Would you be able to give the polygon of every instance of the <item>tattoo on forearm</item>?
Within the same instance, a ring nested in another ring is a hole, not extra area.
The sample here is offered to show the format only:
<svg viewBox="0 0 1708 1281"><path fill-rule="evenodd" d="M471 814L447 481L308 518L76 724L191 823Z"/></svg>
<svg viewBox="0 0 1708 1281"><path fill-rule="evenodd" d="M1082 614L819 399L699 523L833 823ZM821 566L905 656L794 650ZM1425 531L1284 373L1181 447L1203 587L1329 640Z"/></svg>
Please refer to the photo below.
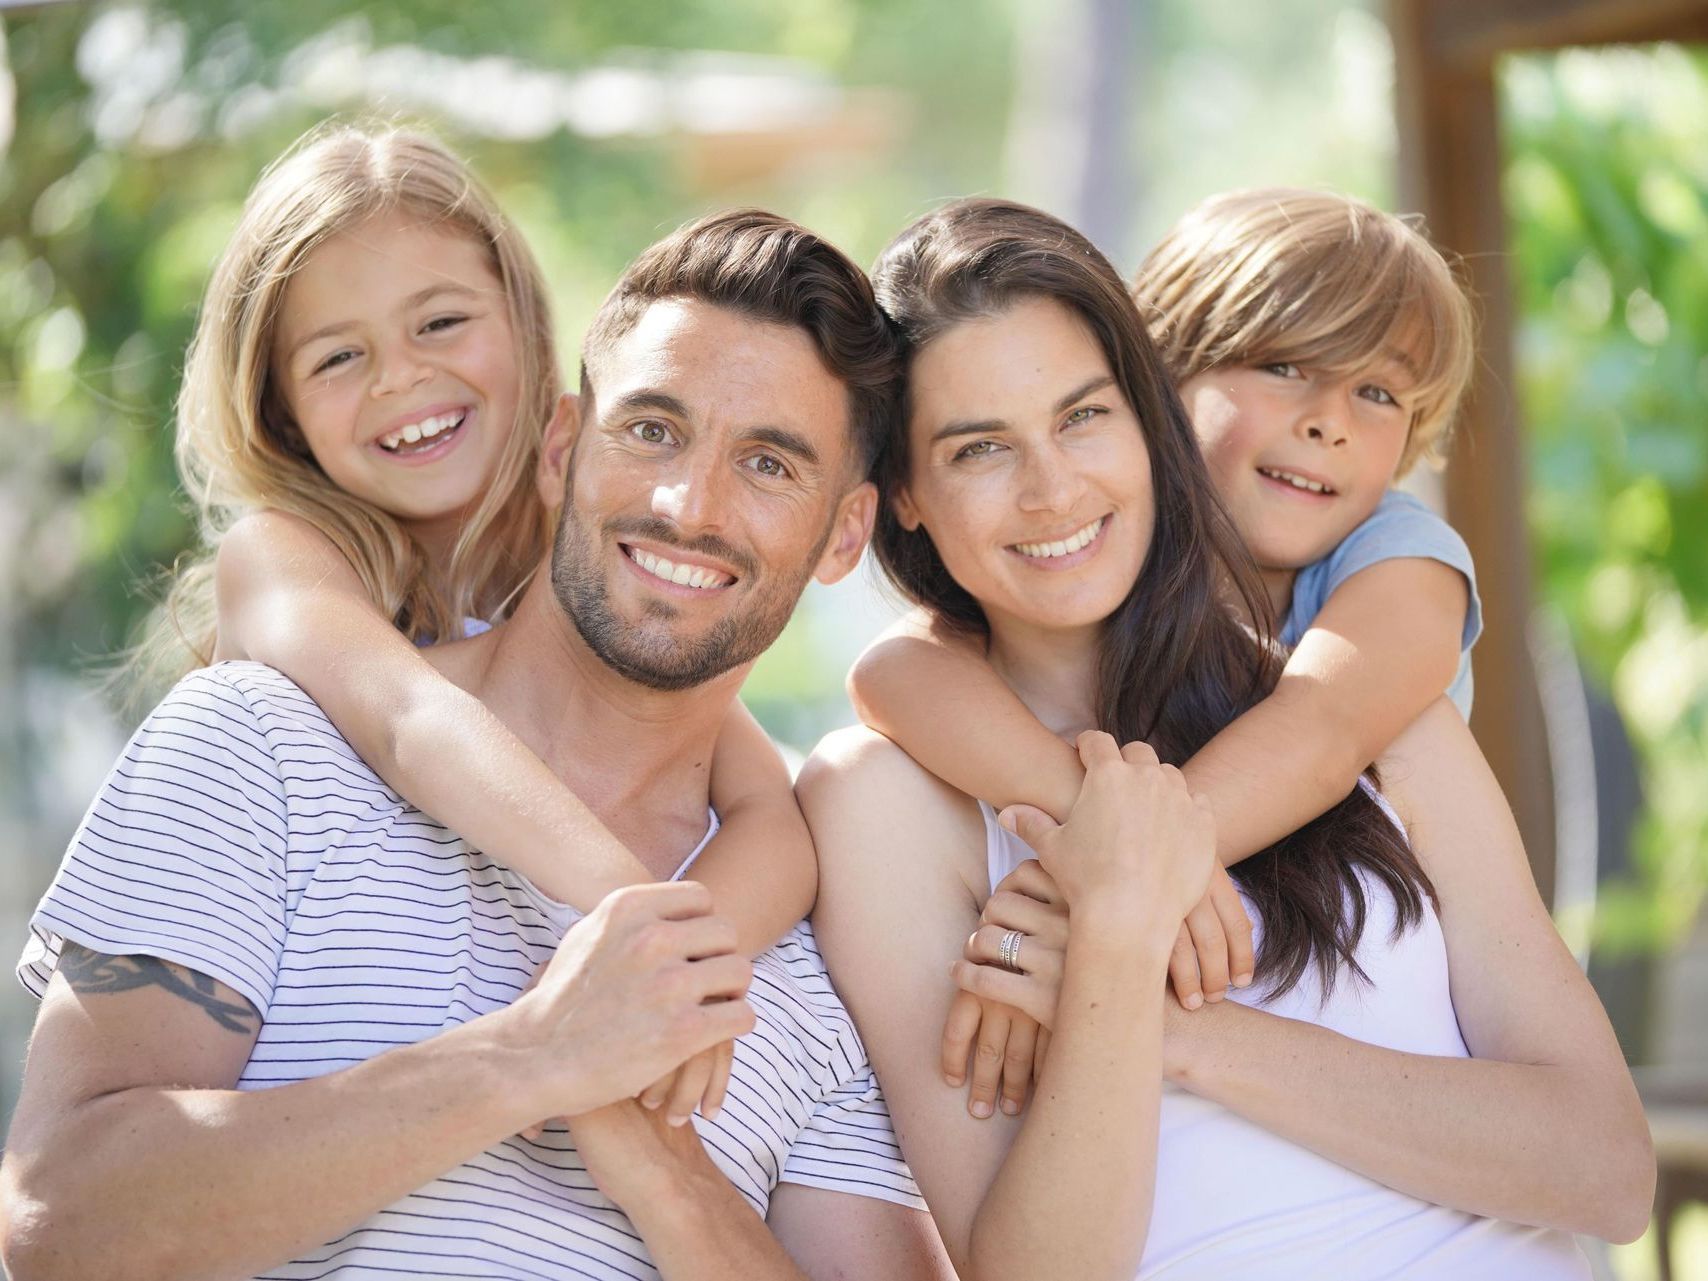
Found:
<svg viewBox="0 0 1708 1281"><path fill-rule="evenodd" d="M218 994L216 979L184 966L147 955L114 956L102 954L68 941L63 948L58 968L74 991L84 994L113 994L155 986L204 1010L224 1030L252 1034L258 1032L261 1022L259 1015L245 1000L227 1001Z"/></svg>

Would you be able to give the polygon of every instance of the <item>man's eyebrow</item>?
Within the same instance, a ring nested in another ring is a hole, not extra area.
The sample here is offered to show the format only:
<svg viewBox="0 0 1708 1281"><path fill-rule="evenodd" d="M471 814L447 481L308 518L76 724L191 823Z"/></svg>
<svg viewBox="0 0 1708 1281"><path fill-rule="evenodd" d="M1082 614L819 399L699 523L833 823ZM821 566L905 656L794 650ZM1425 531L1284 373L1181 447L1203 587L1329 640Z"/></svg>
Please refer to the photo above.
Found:
<svg viewBox="0 0 1708 1281"><path fill-rule="evenodd" d="M821 460L815 447L803 436L789 429L773 426L759 426L742 433L746 440L769 445L780 451L791 455L807 465L817 467Z"/></svg>
<svg viewBox="0 0 1708 1281"><path fill-rule="evenodd" d="M982 434L1003 429L1007 424L998 418L972 421L953 421L938 429L931 437L931 443L957 437ZM1090 394L1113 384L1115 380L1111 374L1099 373L1059 399L1052 408L1052 413L1060 413Z"/></svg>
<svg viewBox="0 0 1708 1281"><path fill-rule="evenodd" d="M682 420L690 419L690 414L687 405L676 397L664 392L650 389L643 389L625 393L617 397L610 403L608 412L611 417L618 417L641 410L651 410Z"/></svg>
<svg viewBox="0 0 1708 1281"><path fill-rule="evenodd" d="M473 297L477 296L476 291L466 286L449 282L441 282L425 287L403 300L400 310L409 310L419 306L442 294L451 293ZM320 339L334 336L356 327L356 321L341 321L325 326L310 333L297 340L288 351L286 359L292 358L305 346Z"/></svg>

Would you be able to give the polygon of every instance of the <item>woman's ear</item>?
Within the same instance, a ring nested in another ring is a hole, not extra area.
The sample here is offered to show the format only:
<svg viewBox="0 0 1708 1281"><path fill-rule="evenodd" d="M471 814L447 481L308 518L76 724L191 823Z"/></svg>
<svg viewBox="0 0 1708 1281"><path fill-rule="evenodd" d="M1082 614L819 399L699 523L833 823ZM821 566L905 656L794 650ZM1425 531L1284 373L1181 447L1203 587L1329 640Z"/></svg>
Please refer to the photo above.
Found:
<svg viewBox="0 0 1708 1281"><path fill-rule="evenodd" d="M579 398L573 394L565 393L558 398L552 418L546 428L542 441L537 473L538 492L549 510L556 513L561 507L566 489L570 457L581 423Z"/></svg>
<svg viewBox="0 0 1708 1281"><path fill-rule="evenodd" d="M903 528L910 533L918 530L921 524L921 519L913 503L909 489L904 485L898 491L891 504L894 515Z"/></svg>

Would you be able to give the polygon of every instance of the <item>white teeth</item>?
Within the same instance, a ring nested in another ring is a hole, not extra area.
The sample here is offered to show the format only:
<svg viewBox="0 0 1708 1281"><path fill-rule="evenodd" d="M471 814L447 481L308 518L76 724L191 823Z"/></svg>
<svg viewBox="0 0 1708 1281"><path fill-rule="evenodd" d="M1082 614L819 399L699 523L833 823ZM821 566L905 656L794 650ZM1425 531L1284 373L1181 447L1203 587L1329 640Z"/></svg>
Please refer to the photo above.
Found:
<svg viewBox="0 0 1708 1281"><path fill-rule="evenodd" d="M662 579L678 584L700 589L723 586L734 580L727 576L706 568L671 562L663 558L637 548L630 548L634 560L650 573Z"/></svg>
<svg viewBox="0 0 1708 1281"><path fill-rule="evenodd" d="M1053 558L1063 556L1079 550L1090 543L1100 531L1105 518L1099 518L1064 540L1042 543L1025 543L1015 544L1015 548L1024 555L1034 558Z"/></svg>
<svg viewBox="0 0 1708 1281"><path fill-rule="evenodd" d="M380 439L379 444L387 450L395 450L403 443L416 443L424 439L431 439L459 425L465 416L465 411L457 410L427 418L399 429Z"/></svg>
<svg viewBox="0 0 1708 1281"><path fill-rule="evenodd" d="M1268 477L1290 485L1296 488L1319 494L1326 494L1331 492L1328 486L1288 472L1265 468L1259 468L1260 473Z"/></svg>

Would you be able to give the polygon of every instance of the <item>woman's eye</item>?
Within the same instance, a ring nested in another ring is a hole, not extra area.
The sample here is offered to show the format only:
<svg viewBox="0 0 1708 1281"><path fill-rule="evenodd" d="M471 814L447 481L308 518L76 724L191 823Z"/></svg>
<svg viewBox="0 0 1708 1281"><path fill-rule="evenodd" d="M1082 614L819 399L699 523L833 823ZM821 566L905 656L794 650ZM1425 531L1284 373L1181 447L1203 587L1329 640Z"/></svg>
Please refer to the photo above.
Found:
<svg viewBox="0 0 1708 1281"><path fill-rule="evenodd" d="M955 453L954 459L985 457L995 452L1000 447L995 441L985 440L978 440L964 446Z"/></svg>
<svg viewBox="0 0 1708 1281"><path fill-rule="evenodd" d="M1101 407L1085 406L1074 410L1066 417L1064 425L1079 425L1089 421L1105 412Z"/></svg>
<svg viewBox="0 0 1708 1281"><path fill-rule="evenodd" d="M469 317L462 315L450 315L432 318L422 326L422 333L444 332L466 322Z"/></svg>

